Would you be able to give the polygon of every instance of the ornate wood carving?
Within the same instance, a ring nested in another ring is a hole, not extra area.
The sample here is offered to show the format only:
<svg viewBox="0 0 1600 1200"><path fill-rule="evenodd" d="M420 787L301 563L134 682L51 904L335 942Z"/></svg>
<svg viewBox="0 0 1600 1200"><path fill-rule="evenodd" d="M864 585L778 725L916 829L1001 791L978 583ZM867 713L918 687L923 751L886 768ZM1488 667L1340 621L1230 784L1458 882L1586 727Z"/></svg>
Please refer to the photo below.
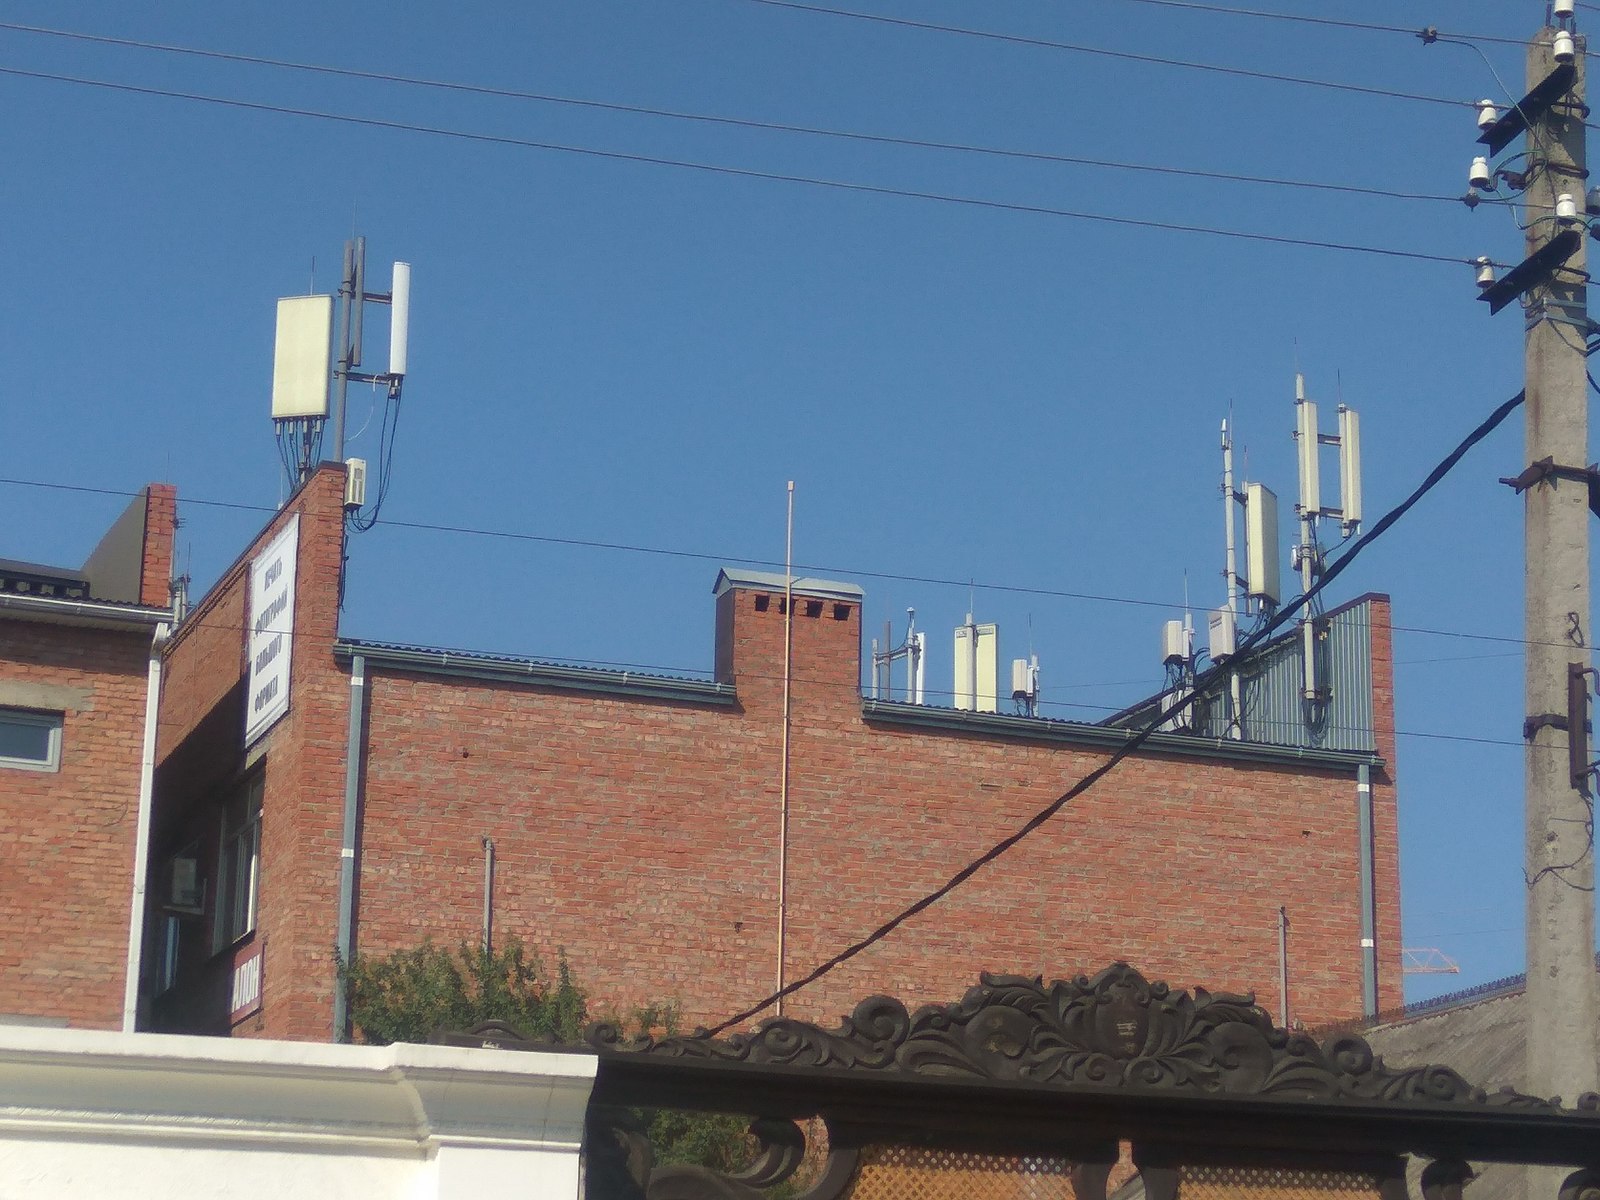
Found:
<svg viewBox="0 0 1600 1200"><path fill-rule="evenodd" d="M1398 1070L1387 1068L1361 1036L1341 1034L1320 1045L1307 1035L1277 1029L1251 996L1179 991L1149 980L1120 962L1095 975L1046 985L1038 978L987 975L956 1004L924 1006L913 1015L896 999L878 996L864 1000L838 1028L831 1031L790 1019L768 1019L755 1032L717 1040L699 1036L625 1039L614 1026L593 1026L588 1039L596 1050L852 1072L884 1072L1071 1087L1079 1085L1293 1099L1374 1101L1560 1111L1556 1104L1509 1090L1486 1093L1445 1067L1427 1066Z"/></svg>
<svg viewBox="0 0 1600 1200"><path fill-rule="evenodd" d="M791 1178L801 1164L807 1144L804 1132L793 1120L758 1118L748 1127L757 1144L757 1153L749 1165L737 1173L723 1174L703 1167L687 1165L656 1165L654 1151L639 1119L627 1109L600 1106L591 1111L589 1119L589 1194L599 1200L765 1200L766 1190ZM837 1200L851 1179L859 1156L857 1149L832 1143L822 1169L809 1188L793 1200Z"/></svg>
<svg viewBox="0 0 1600 1200"><path fill-rule="evenodd" d="M1559 1200L1600 1200L1600 1167L1576 1171L1565 1179L1559 1193Z"/></svg>

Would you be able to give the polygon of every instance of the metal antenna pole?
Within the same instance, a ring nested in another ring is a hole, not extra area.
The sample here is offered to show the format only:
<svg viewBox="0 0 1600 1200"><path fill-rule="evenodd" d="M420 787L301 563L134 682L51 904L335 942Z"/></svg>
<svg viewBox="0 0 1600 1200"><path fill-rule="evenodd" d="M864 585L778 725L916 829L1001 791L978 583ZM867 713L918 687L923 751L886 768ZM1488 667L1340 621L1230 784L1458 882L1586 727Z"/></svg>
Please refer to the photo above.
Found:
<svg viewBox="0 0 1600 1200"><path fill-rule="evenodd" d="M351 372L360 363L361 317L364 300L364 275L365 237L357 237L345 243L340 292L339 329L335 370L333 461L343 462L346 427L346 395Z"/></svg>
<svg viewBox="0 0 1600 1200"><path fill-rule="evenodd" d="M1575 478L1555 473L1525 489L1525 784L1528 1089L1538 1096L1560 1095L1568 1105L1597 1087L1597 1028L1600 1024L1595 965L1594 859L1590 811L1583 791L1573 785L1568 765L1566 720L1568 663L1589 664L1590 603L1587 481L1581 472ZM1585 339L1588 331L1584 238L1564 266L1528 292L1526 318L1526 452L1530 463L1548 460L1559 468L1583 468L1588 449ZM1583 210L1585 185L1585 42L1577 39L1572 91L1541 114L1528 131L1530 181L1525 194L1528 254L1539 251L1561 230L1555 218L1557 196L1570 193ZM1546 28L1530 43L1527 66L1530 89L1557 68L1552 45L1556 30Z"/></svg>
<svg viewBox="0 0 1600 1200"><path fill-rule="evenodd" d="M1240 500L1235 489L1233 467L1233 442L1230 404L1230 417L1222 422L1221 445L1223 457L1223 492L1225 515L1225 566L1226 606L1235 631L1237 631L1240 609L1240 595L1236 545L1236 506ZM1242 713L1242 685L1238 672L1230 671L1228 675L1230 699L1228 736L1235 740L1243 738Z"/></svg>

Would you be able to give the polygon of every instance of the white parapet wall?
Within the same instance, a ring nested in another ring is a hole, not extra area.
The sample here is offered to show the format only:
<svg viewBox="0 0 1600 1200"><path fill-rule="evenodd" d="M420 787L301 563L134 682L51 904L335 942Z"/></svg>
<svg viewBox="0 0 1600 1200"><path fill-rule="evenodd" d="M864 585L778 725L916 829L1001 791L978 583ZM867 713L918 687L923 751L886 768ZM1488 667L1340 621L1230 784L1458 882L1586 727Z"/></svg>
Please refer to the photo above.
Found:
<svg viewBox="0 0 1600 1200"><path fill-rule="evenodd" d="M100 1197L142 1200L192 1195L247 1200L359 1197L363 1200L484 1200L492 1195L578 1200L584 1117L597 1060L583 1052L534 1052L413 1045L371 1047L0 1026L0 1200Z"/></svg>

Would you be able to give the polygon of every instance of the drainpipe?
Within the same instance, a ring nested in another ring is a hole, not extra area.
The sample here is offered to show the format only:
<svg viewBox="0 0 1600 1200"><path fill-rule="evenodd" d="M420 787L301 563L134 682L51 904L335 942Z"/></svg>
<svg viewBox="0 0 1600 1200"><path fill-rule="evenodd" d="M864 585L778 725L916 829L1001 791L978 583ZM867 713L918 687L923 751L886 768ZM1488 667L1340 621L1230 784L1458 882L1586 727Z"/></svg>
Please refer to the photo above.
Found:
<svg viewBox="0 0 1600 1200"><path fill-rule="evenodd" d="M350 706L347 742L343 829L340 853L340 873L337 946L339 963L348 968L352 955L355 876L355 849L362 745L361 736L366 694L365 655L353 655L350 683ZM344 1043L350 1039L348 1005L348 981L342 968L336 976L333 1019L333 1040Z"/></svg>
<svg viewBox="0 0 1600 1200"><path fill-rule="evenodd" d="M1289 921L1286 906L1280 906L1278 912L1279 989L1279 1024L1281 1028L1288 1029L1290 1020L1288 944Z"/></svg>
<svg viewBox="0 0 1600 1200"><path fill-rule="evenodd" d="M482 944L485 955L492 954L493 914L492 901L495 864L495 849L493 839L486 835L482 837L482 845L485 853L484 872L484 886L482 924Z"/></svg>
<svg viewBox="0 0 1600 1200"><path fill-rule="evenodd" d="M133 1032L136 1028L140 977L142 973L142 949L145 915L153 784L162 665L161 654L172 628L167 622L159 622L155 627L149 652L146 699L139 782L135 851L122 1022L123 1032Z"/></svg>
<svg viewBox="0 0 1600 1200"><path fill-rule="evenodd" d="M1369 764L1363 763L1358 766L1357 784L1359 881L1360 895L1360 940L1362 967L1363 1016L1370 1020L1378 1015L1377 968L1375 934L1375 899L1373 851L1373 803Z"/></svg>

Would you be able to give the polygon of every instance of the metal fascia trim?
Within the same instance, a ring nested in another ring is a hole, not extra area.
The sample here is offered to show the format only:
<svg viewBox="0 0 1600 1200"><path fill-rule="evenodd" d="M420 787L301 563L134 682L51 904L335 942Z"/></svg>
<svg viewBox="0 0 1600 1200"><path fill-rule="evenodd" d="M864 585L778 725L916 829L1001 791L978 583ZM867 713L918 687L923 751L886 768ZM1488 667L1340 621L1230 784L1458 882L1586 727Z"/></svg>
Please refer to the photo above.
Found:
<svg viewBox="0 0 1600 1200"><path fill-rule="evenodd" d="M516 661L496 662L443 651L407 650L341 640L334 644L335 660L343 666L357 653L364 656L369 668L380 667L448 677L480 679L485 681L526 683L572 691L730 707L737 705L736 689L727 684L688 680L676 681L637 676L627 672Z"/></svg>
<svg viewBox="0 0 1600 1200"><path fill-rule="evenodd" d="M1112 749L1120 747L1138 732L1134 729L1041 721L1031 718L933 708L885 701L863 700L862 717L871 722L1002 737L1016 740L1045 741ZM1352 772L1362 764L1383 768L1383 760L1375 753L1310 749L1161 733L1156 733L1145 742L1142 750L1165 755L1328 767Z"/></svg>

